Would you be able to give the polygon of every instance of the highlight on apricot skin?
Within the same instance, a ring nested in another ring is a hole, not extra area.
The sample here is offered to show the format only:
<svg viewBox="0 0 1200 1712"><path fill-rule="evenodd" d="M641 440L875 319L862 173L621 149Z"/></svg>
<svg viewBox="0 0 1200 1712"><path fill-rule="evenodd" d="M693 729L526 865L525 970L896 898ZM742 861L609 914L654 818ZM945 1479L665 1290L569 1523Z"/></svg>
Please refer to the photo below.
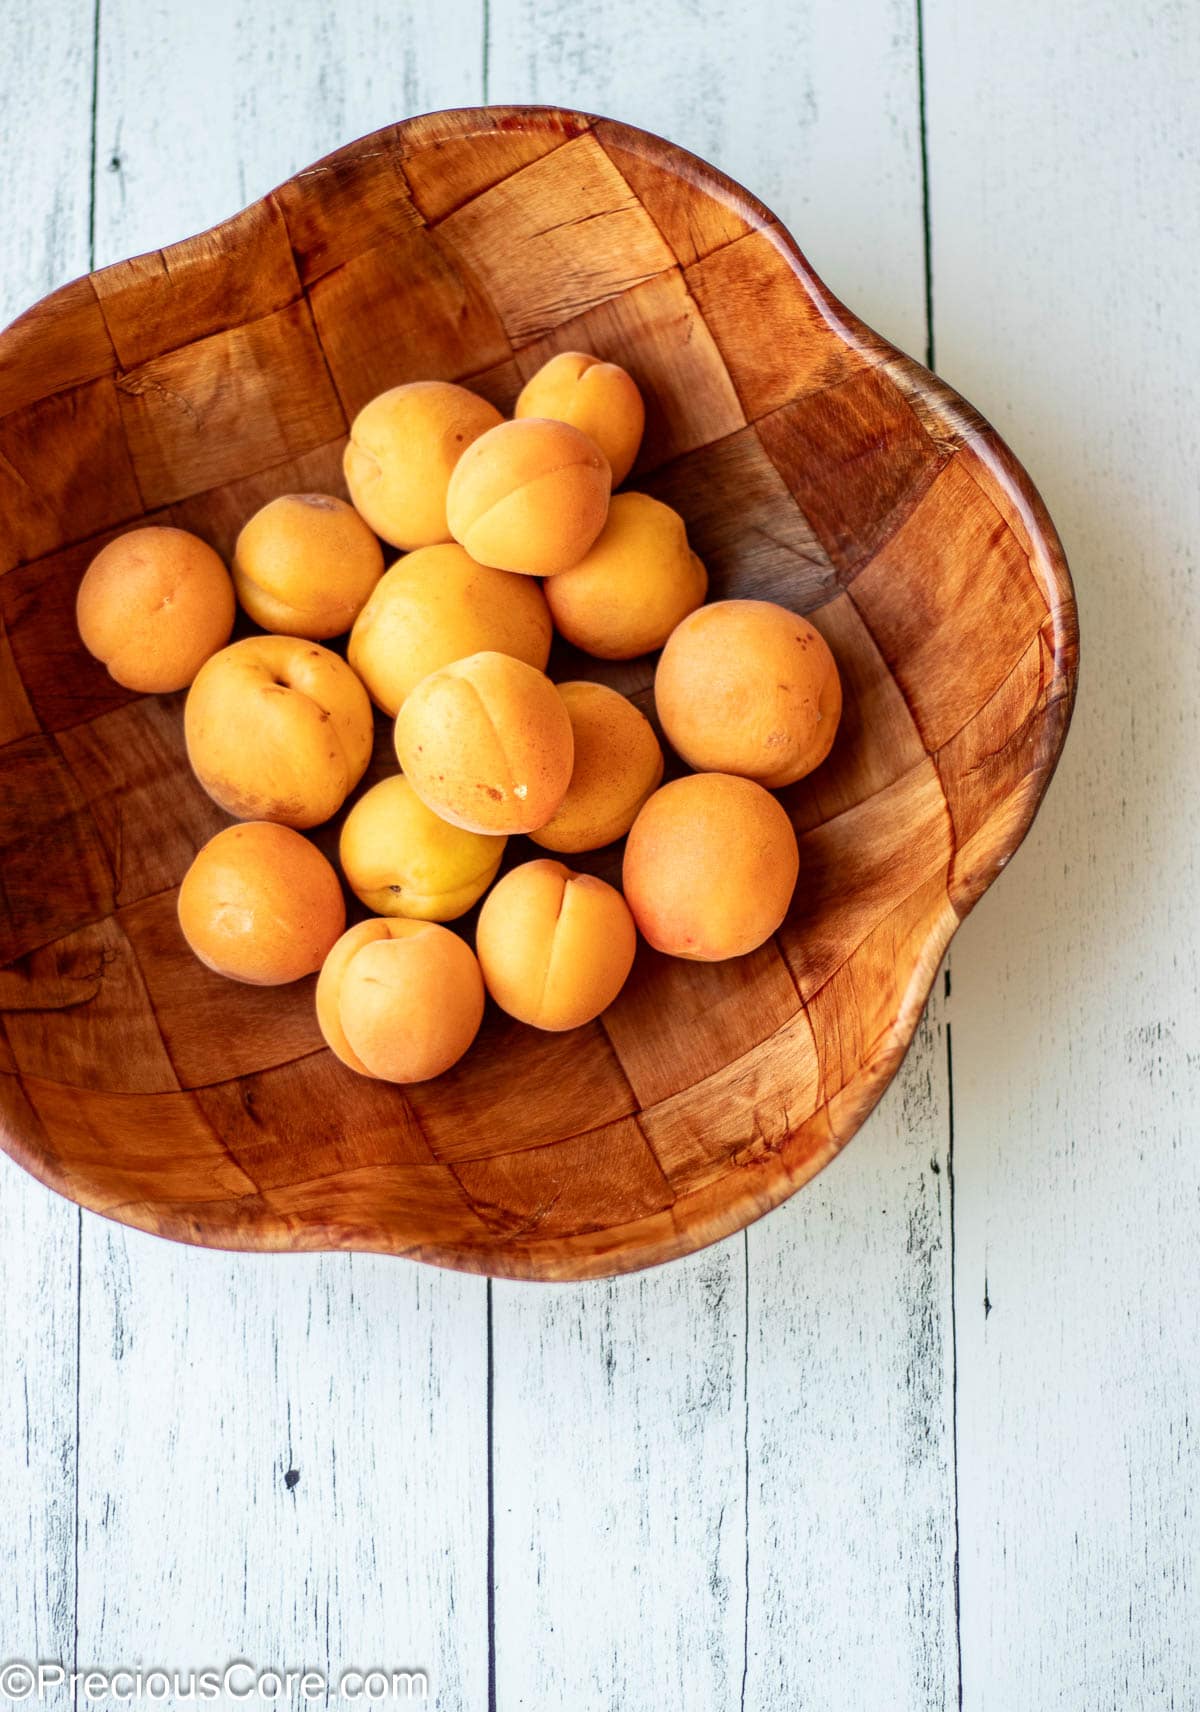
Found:
<svg viewBox="0 0 1200 1712"><path fill-rule="evenodd" d="M324 641L349 630L383 572L383 554L378 542L359 514L347 502L325 493L279 495L245 523L236 542L232 570L239 601L250 617L267 631Z"/></svg>
<svg viewBox="0 0 1200 1712"><path fill-rule="evenodd" d="M186 688L206 661L227 643L236 611L232 581L220 556L196 535L173 527L149 526L124 533L99 551L87 568L76 597L76 623L85 647L123 687L143 693L168 693Z"/></svg>
<svg viewBox="0 0 1200 1712"><path fill-rule="evenodd" d="M185 702L184 727L189 760L203 788L224 810L242 820L271 820L296 828L313 827L333 815L365 772L374 742L370 702L360 681L340 657L317 643L294 637L265 635L244 638L213 656L198 673Z"/></svg>
<svg viewBox="0 0 1200 1712"><path fill-rule="evenodd" d="M616 999L632 967L636 946L635 922L619 892L595 876L575 873L560 862L539 858L510 871L489 894L480 913L476 937L478 955L489 993L500 1007L522 1022L547 1031L565 1031L592 1021Z"/></svg>
<svg viewBox="0 0 1200 1712"><path fill-rule="evenodd" d="M743 775L775 790L806 776L826 758L835 740L842 709L842 692L837 667L826 641L808 620L774 603L756 600L728 600L703 607L683 620L667 641L656 671L654 699L665 736L692 768Z"/></svg>
<svg viewBox="0 0 1200 1712"><path fill-rule="evenodd" d="M258 985L286 984L317 971L346 925L341 887L331 864L308 840L289 828L270 822L249 822L228 827L211 838L196 855L181 884L177 906L181 930L192 951L208 968L235 981Z"/></svg>
<svg viewBox="0 0 1200 1712"><path fill-rule="evenodd" d="M444 381L419 381L391 388L371 400L354 418L343 460L344 475L354 506L374 532L396 547L409 550L451 540L445 504L451 475L464 452L482 434L503 421L499 413L489 402L464 388Z"/></svg>
<svg viewBox="0 0 1200 1712"><path fill-rule="evenodd" d="M514 407L515 418L538 417L567 422L583 431L595 442L610 464L614 489L626 478L637 456L644 430L645 410L639 389L625 368L584 352L570 351L558 353L543 365L524 387Z"/></svg>
<svg viewBox="0 0 1200 1712"><path fill-rule="evenodd" d="M630 830L624 857L623 884L626 900L642 935L658 950L687 960L717 961L746 954L765 942L784 921L798 877L798 848L791 823L781 804L756 782L726 774L697 773L669 782L648 799Z"/></svg>
<svg viewBox="0 0 1200 1712"><path fill-rule="evenodd" d="M688 545L684 521L675 511L648 495L632 492L614 495L603 532L579 562L545 584L546 598L556 627L566 639L595 657L626 660L659 649L678 624L703 602L708 586L704 566Z"/></svg>
<svg viewBox="0 0 1200 1712"><path fill-rule="evenodd" d="M568 854L596 849L619 839L628 831L643 803L661 782L664 758L652 727L632 702L611 687L588 681L574 681L557 686L571 721L574 743L574 759L570 785L557 811L545 825L530 834L532 841L544 848Z"/></svg>
<svg viewBox="0 0 1200 1712"><path fill-rule="evenodd" d="M453 543L419 549L403 557L383 575L354 624L347 657L376 703L393 718L407 695L429 672L484 649L508 654L541 670L549 658L553 627L542 589L537 580L478 564L460 545Z"/></svg>
<svg viewBox="0 0 1200 1712"><path fill-rule="evenodd" d="M400 918L373 918L348 929L331 949L318 978L316 993L317 1022L327 1043L341 1061L361 1075L397 1083L420 1082L442 1074L461 1058L473 1041L482 1019L486 994L479 965L469 946L453 932L434 923Z"/></svg>
<svg viewBox="0 0 1200 1712"><path fill-rule="evenodd" d="M346 880L356 895L376 915L445 922L460 917L478 901L496 875L507 839L475 833L453 826L428 808L401 774L380 780L355 803L342 826L338 855Z"/></svg>
<svg viewBox="0 0 1200 1712"><path fill-rule="evenodd" d="M528 417L495 426L472 443L453 470L447 498L447 514L451 534L478 562L518 573L551 578L579 561L599 535L607 517L612 473L604 454L588 436L568 423Z"/></svg>
<svg viewBox="0 0 1200 1712"><path fill-rule="evenodd" d="M395 748L402 770L423 803L452 824L478 833L507 834L531 832L544 825L556 812L568 790L573 766L573 729L563 700L545 675L522 661L486 650L435 671L420 682L403 703L395 724Z"/></svg>

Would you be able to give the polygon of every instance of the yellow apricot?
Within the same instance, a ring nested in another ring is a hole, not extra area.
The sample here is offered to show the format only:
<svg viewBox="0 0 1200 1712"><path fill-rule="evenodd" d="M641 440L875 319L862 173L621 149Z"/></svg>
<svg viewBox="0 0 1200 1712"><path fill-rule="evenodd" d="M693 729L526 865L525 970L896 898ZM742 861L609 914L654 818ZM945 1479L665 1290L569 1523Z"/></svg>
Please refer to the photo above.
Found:
<svg viewBox="0 0 1200 1712"><path fill-rule="evenodd" d="M555 625L566 639L594 656L610 659L628 659L660 648L679 622L703 602L708 580L700 559L689 549L684 522L675 511L646 494L631 492L614 495L605 527L592 547L576 565L548 581L544 590Z"/></svg>
<svg viewBox="0 0 1200 1712"><path fill-rule="evenodd" d="M270 820L301 829L314 826L332 816L365 772L373 747L373 723L369 698L357 677L340 657L317 643L294 637L265 635L242 639L212 657L198 673L185 702L184 725L188 756L199 782L223 809L241 819Z"/></svg>
<svg viewBox="0 0 1200 1712"><path fill-rule="evenodd" d="M556 813L546 824L529 835L542 848L567 853L596 849L625 835L645 800L659 784L663 771L663 756L651 725L629 699L609 687L589 681L573 681L557 686L570 718L574 742L574 760L570 785Z"/></svg>
<svg viewBox="0 0 1200 1712"><path fill-rule="evenodd" d="M401 774L379 781L354 804L342 827L338 854L347 882L361 901L377 915L445 922L461 916L481 897L496 875L507 840L458 829L428 808Z"/></svg>
<svg viewBox="0 0 1200 1712"><path fill-rule="evenodd" d="M243 526L236 543L232 569L239 600L251 618L268 631L321 641L348 631L383 572L383 554L378 542L359 514L343 500L323 493L281 495L264 506Z"/></svg>
<svg viewBox="0 0 1200 1712"><path fill-rule="evenodd" d="M393 718L410 690L431 671L485 649L505 653L543 670L549 657L553 628L541 586L536 580L479 564L456 542L419 549L403 557L384 574L355 623L348 646L348 659L377 704Z"/></svg>
<svg viewBox="0 0 1200 1712"><path fill-rule="evenodd" d="M460 456L479 436L502 421L500 413L484 399L462 387L443 381L420 381L391 388L370 401L355 417L342 463L352 503L375 533L396 547L409 550L452 539L446 513L447 488Z"/></svg>

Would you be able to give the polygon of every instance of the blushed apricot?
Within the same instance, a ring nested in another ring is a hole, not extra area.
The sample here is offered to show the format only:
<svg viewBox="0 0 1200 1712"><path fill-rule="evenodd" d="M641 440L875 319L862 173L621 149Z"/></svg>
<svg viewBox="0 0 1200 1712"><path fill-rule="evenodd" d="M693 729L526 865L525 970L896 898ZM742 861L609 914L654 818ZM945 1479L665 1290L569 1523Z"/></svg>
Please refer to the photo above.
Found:
<svg viewBox="0 0 1200 1712"><path fill-rule="evenodd" d="M537 417L567 422L585 432L601 450L610 464L614 489L625 479L635 460L644 431L645 413L641 393L626 369L586 353L569 351L553 356L526 384L516 402L514 418Z"/></svg>
<svg viewBox="0 0 1200 1712"><path fill-rule="evenodd" d="M472 442L503 419L489 402L464 388L444 381L420 381L388 389L369 402L355 417L342 463L352 503L373 531L394 546L407 550L451 540L446 511L447 490L455 465Z"/></svg>
<svg viewBox="0 0 1200 1712"><path fill-rule="evenodd" d="M393 718L408 693L430 672L479 651L490 650L510 655L542 670L548 661L553 628L541 586L536 580L480 565L457 543L425 547L403 557L384 574L353 627L347 657L377 704Z"/></svg>
<svg viewBox="0 0 1200 1712"><path fill-rule="evenodd" d="M342 891L332 866L308 840L289 828L270 822L250 822L226 828L209 840L196 855L181 884L177 904L180 927L193 953L212 970L233 980L258 985L286 984L318 970L346 925Z"/></svg>
<svg viewBox="0 0 1200 1712"><path fill-rule="evenodd" d="M624 893L640 932L655 949L686 959L716 961L749 953L769 938L785 918L798 875L798 851L794 832L785 810L765 789L750 780L723 774L699 772L670 782L650 797L636 819L627 839L623 868Z"/></svg>
<svg viewBox="0 0 1200 1712"><path fill-rule="evenodd" d="M589 437L567 423L526 417L494 427L474 441L454 468L447 498L447 515L452 536L479 562L518 573L550 578L578 562L599 535L607 514L612 477L608 461Z"/></svg>
<svg viewBox="0 0 1200 1712"><path fill-rule="evenodd" d="M235 548L232 570L238 597L247 614L267 631L323 641L350 629L383 572L383 555L377 539L353 507L330 494L304 493L279 496L260 509L241 529Z"/></svg>
<svg viewBox="0 0 1200 1712"><path fill-rule="evenodd" d="M370 701L358 678L338 655L314 642L292 637L266 635L246 638L215 654L198 673L185 703L184 724L188 757L200 783L219 805L237 818L274 821L297 828L313 827L333 815L366 770L374 741Z"/></svg>
<svg viewBox="0 0 1200 1712"><path fill-rule="evenodd" d="M116 682L141 693L167 693L188 687L205 661L227 643L235 617L234 591L228 571L217 552L193 534L168 526L147 526L119 536L92 558L76 596L76 622L85 648L105 665Z"/></svg>
<svg viewBox="0 0 1200 1712"><path fill-rule="evenodd" d="M504 1010L519 1020L543 1030L560 1031L578 1027L596 1017L616 999L629 973L637 946L634 921L619 892L597 877L575 873L557 860L537 859L508 872L488 896L480 913L476 937L478 955L489 993Z"/></svg>
<svg viewBox="0 0 1200 1712"><path fill-rule="evenodd" d="M478 1031L484 1008L484 986L478 962L467 944L450 930L428 922L373 918L348 929L331 949L318 978L316 993L317 1022L327 1043L341 1061L359 1074L398 1083L420 1082L443 1073L463 1056Z"/></svg>
<svg viewBox="0 0 1200 1712"><path fill-rule="evenodd" d="M680 621L702 603L707 589L707 576L700 559L689 549L684 522L675 511L648 495L630 492L613 496L604 530L582 560L545 584L546 598L556 627L566 639L596 657L626 660L660 648Z"/></svg>
<svg viewBox="0 0 1200 1712"><path fill-rule="evenodd" d="M572 721L557 690L540 671L507 655L484 651L431 673L408 695L396 719L395 746L401 768L422 801L451 824L476 832L500 834L529 832L545 824L558 809L570 782L573 760Z"/></svg>
<svg viewBox="0 0 1200 1712"><path fill-rule="evenodd" d="M350 810L340 834L339 859L347 881L360 900L376 914L442 922L455 919L471 908L495 878L507 839L479 834L453 826L424 805L407 779L398 774L375 783Z"/></svg>
<svg viewBox="0 0 1200 1712"><path fill-rule="evenodd" d="M663 756L651 725L629 699L609 687L589 681L573 681L557 686L570 718L574 742L574 759L570 785L557 811L545 825L530 834L532 841L544 848L569 854L599 848L625 835L644 802L662 780Z"/></svg>
<svg viewBox="0 0 1200 1712"><path fill-rule="evenodd" d="M703 607L682 621L666 643L655 676L655 702L664 733L682 758L694 769L739 774L775 790L806 776L827 757L835 738L843 705L838 669L826 641L808 620L774 603L755 600L728 600Z"/></svg>

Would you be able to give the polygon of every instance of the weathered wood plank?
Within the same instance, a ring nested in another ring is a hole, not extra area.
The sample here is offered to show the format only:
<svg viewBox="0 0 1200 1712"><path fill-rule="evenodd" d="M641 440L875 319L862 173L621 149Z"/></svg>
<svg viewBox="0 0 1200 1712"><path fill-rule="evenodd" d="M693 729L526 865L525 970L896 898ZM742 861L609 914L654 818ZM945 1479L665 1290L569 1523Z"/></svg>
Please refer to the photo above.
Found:
<svg viewBox="0 0 1200 1712"><path fill-rule="evenodd" d="M803 1706L816 1712L841 1712L849 1706L925 1709L955 1706L957 1666L954 1596L953 1437L949 1132L947 1118L944 1008L940 983L899 1077L860 1136L802 1195L750 1231L748 1467L750 1479L748 1708Z"/></svg>
<svg viewBox="0 0 1200 1712"><path fill-rule="evenodd" d="M496 1286L494 1440L497 1704L503 1708L559 1705L645 1711L737 1704L743 1664L745 1511L744 1498L744 1250L740 1236L669 1267L588 1288Z"/></svg>
<svg viewBox="0 0 1200 1712"><path fill-rule="evenodd" d="M180 1249L87 1219L84 1232L79 1645L81 1658L185 1665L244 1656L261 1665L424 1668L440 1704L477 1706L487 1698L485 1284L371 1257L237 1258ZM450 59L432 50L436 33L479 39L479 0L455 0L434 12L372 4L148 9L140 0L105 0L101 20L98 118L97 261L107 262L207 226L354 134L461 94Z"/></svg>
<svg viewBox="0 0 1200 1712"><path fill-rule="evenodd" d="M1080 596L1084 666L1074 727L1042 816L1012 871L964 929L954 951L953 1048L956 1123L963 1700L967 1708L1196 1705L1200 1700L1198 1451L1200 1318L1194 1284L1200 1221L1197 917L1200 817L1194 785L1200 722L1195 383L1200 353L1194 274L1200 239L1199 21L1194 7L1016 3L999 11L926 0L935 321L939 366L997 425L1028 464L1064 537Z"/></svg>
<svg viewBox="0 0 1200 1712"><path fill-rule="evenodd" d="M237 1257L186 1249L87 1220L80 1424L80 1658L185 1668L243 1658L261 1668L314 1666L332 1677L353 1667L424 1670L437 1704L479 1706L486 1697L485 1327L482 1283L374 1256Z"/></svg>
<svg viewBox="0 0 1200 1712"><path fill-rule="evenodd" d="M75 1562L75 1449L78 1210L42 1188L5 1157L0 1159L0 1487L0 1657L71 1662L74 1636ZM92 0L71 0L49 8L7 8L0 12L0 139L9 170L0 175L0 228L5 235L0 285L0 327L38 297L88 266L91 142ZM69 1695L54 1691L44 1704L55 1707L69 1705ZM13 1068L0 1035L0 1073ZM39 145L50 134L54 148Z"/></svg>
<svg viewBox="0 0 1200 1712"><path fill-rule="evenodd" d="M777 1215L682 1267L592 1291L556 1292L550 1307L526 1291L495 1288L498 1704L690 1707L710 1701L761 1709L877 1703L921 1709L952 1702L955 1677L946 1074L941 1014L934 1014L882 1110L839 1163ZM848 28L846 14L808 3L788 12L677 3L650 9L622 0L606 12L604 27L549 0L491 0L489 98L559 102L645 125L713 159L776 209L830 285L879 330L921 355L926 341L915 15L883 0Z"/></svg>
<svg viewBox="0 0 1200 1712"><path fill-rule="evenodd" d="M479 100L483 0L440 0L438 5L397 6L384 0L308 0L304 5L229 3L153 8L143 0L105 0L102 10L98 99L97 257L101 264L164 245L214 224L342 143L411 114Z"/></svg>

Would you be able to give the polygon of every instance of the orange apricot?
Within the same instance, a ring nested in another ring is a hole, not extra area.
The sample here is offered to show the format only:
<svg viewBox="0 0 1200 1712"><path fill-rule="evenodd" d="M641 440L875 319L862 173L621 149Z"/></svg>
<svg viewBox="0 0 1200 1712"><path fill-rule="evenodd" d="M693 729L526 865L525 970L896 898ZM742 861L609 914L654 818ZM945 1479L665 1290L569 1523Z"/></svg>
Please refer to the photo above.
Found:
<svg viewBox="0 0 1200 1712"><path fill-rule="evenodd" d="M488 991L502 1009L519 1020L543 1030L560 1031L578 1027L596 1017L614 1001L629 975L637 945L634 921L619 892L595 876L574 873L561 862L539 858L508 872L489 893L480 912L476 937L478 955Z"/></svg>
<svg viewBox="0 0 1200 1712"><path fill-rule="evenodd" d="M686 959L716 961L752 952L775 932L786 915L798 875L798 849L792 825L780 803L755 782L726 774L698 773L672 781L651 796L635 820L627 841L623 866L624 895L641 933L655 949Z"/></svg>
<svg viewBox="0 0 1200 1712"><path fill-rule="evenodd" d="M253 821L224 828L200 849L184 877L178 896L178 918L184 936L195 955L212 970L231 979L257 985L286 984L318 970L345 926L345 911L342 890L331 864L307 839L284 825Z"/></svg>

